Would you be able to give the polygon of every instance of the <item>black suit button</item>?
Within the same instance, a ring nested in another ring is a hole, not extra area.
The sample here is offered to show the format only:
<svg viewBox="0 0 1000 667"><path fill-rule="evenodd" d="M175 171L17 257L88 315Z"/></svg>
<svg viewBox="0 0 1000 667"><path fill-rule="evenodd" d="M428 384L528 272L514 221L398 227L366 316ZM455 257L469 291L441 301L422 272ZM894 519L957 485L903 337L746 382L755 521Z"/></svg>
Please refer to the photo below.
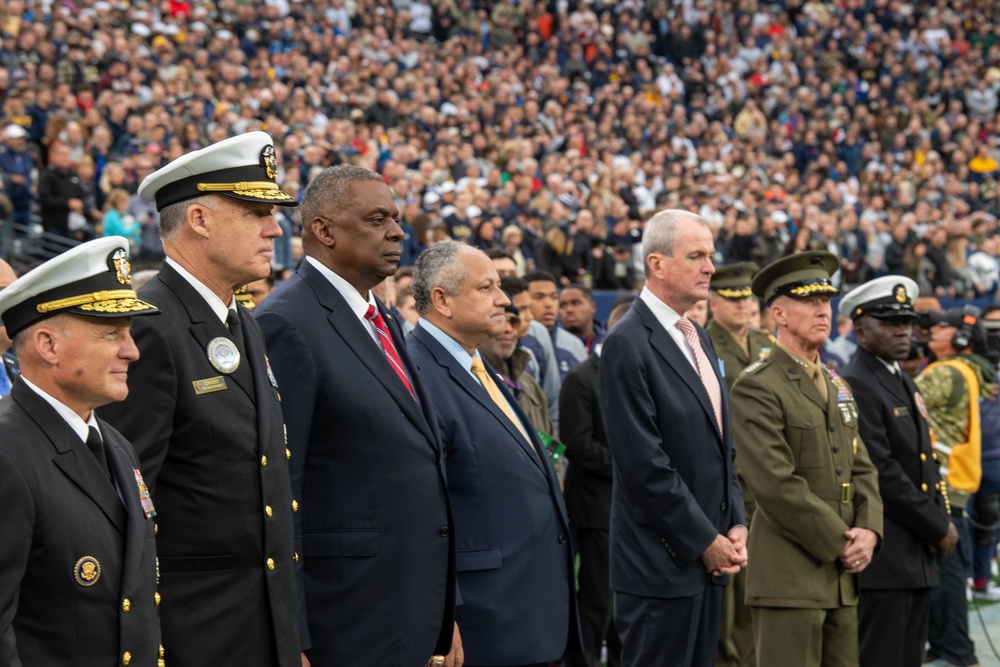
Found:
<svg viewBox="0 0 1000 667"><path fill-rule="evenodd" d="M830 433L835 432L836 429L834 425L830 425L829 428Z"/></svg>
<svg viewBox="0 0 1000 667"><path fill-rule="evenodd" d="M834 453L838 453L840 448L836 445L832 447L832 452Z"/></svg>
<svg viewBox="0 0 1000 667"><path fill-rule="evenodd" d="M440 536L445 537L446 537L450 534L450 530L449 527L445 526L445 527L440 528L439 532Z"/></svg>
<svg viewBox="0 0 1000 667"><path fill-rule="evenodd" d="M836 474L839 476L841 476L843 472L843 468L841 466L837 466L835 470Z"/></svg>
<svg viewBox="0 0 1000 667"><path fill-rule="evenodd" d="M722 502L720 506L720 511L726 511L728 507L728 505L726 502Z"/></svg>
<svg viewBox="0 0 1000 667"><path fill-rule="evenodd" d="M560 534L558 538L558 542L561 544L565 544L567 542L567 538L564 534Z"/></svg>

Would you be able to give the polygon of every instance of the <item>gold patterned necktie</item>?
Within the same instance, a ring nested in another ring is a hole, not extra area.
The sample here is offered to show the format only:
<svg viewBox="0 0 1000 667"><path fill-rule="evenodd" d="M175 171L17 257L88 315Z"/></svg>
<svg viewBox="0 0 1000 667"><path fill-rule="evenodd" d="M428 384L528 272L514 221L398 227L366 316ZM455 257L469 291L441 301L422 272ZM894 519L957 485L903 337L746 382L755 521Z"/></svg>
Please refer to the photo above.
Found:
<svg viewBox="0 0 1000 667"><path fill-rule="evenodd" d="M524 429L524 428L503 396L495 382L489 376L481 359L473 356L472 361L471 369L473 373L487 392L493 401L516 427L529 444L533 444Z"/></svg>

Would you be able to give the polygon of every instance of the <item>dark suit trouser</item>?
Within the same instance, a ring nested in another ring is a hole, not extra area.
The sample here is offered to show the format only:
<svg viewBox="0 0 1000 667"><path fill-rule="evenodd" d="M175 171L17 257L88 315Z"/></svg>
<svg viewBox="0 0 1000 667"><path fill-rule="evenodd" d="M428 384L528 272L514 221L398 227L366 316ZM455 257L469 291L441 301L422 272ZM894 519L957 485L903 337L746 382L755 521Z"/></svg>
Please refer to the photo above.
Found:
<svg viewBox="0 0 1000 667"><path fill-rule="evenodd" d="M971 548L969 531L962 508L952 507L952 520L958 530L959 542L957 547L948 558L938 561L939 585L932 591L931 610L928 634L929 648L926 656L932 659L942 658L955 665L964 666L976 664L975 649L968 633L968 609L966 597L966 573L971 563Z"/></svg>
<svg viewBox="0 0 1000 667"><path fill-rule="evenodd" d="M620 666L621 644L612 622L612 598L610 584L610 572L609 531L597 529L579 529L577 543L580 560L577 597L581 624L583 651L570 653L566 657L566 667L599 667L602 643L606 638L608 653L608 667Z"/></svg>
<svg viewBox="0 0 1000 667"><path fill-rule="evenodd" d="M751 608L758 664L763 666L790 667L858 667L858 618L856 606L828 609L755 607Z"/></svg>
<svg viewBox="0 0 1000 667"><path fill-rule="evenodd" d="M910 590L863 590L860 595L859 612L860 667L884 667L891 664L900 667L921 667L924 640L930 611L931 588Z"/></svg>
<svg viewBox="0 0 1000 667"><path fill-rule="evenodd" d="M656 665L669 665L673 667L712 667L716 654L720 619L725 588L707 583L701 594L691 597L665 599L636 596L618 592L614 594L615 624L623 646L622 667L650 667Z"/></svg>

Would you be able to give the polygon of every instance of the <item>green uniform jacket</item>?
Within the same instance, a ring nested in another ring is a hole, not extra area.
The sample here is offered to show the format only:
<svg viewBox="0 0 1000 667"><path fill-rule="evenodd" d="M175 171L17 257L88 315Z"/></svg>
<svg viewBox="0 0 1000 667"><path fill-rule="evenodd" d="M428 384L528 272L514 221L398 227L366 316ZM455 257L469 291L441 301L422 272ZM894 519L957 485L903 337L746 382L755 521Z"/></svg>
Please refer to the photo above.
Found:
<svg viewBox="0 0 1000 667"><path fill-rule="evenodd" d="M716 353L722 364L723 375L728 388L731 392L735 382L744 369L753 362L766 358L771 348L774 344L770 336L761 329L749 329L748 338L749 355L745 354L742 348L732 336L714 321L707 325L706 330L711 337Z"/></svg>
<svg viewBox="0 0 1000 667"><path fill-rule="evenodd" d="M732 336L714 321L707 325L706 330L712 338L716 353L722 365L722 373L730 394L738 377L749 364L767 358L774 343L773 338L763 330L751 328L748 333L749 355L745 354L742 348ZM747 521L751 521L756 508L756 503L752 492L744 480L739 459L736 459L737 469L744 497L744 502Z"/></svg>
<svg viewBox="0 0 1000 667"><path fill-rule="evenodd" d="M857 605L857 577L845 572L838 559L846 543L845 532L852 527L870 528L881 538L883 526L882 505L878 490L877 473L858 435L858 411L847 383L825 370L829 401L824 402L803 365L775 344L768 359L750 365L734 385L731 398L737 461L757 501L757 510L750 530L747 605L764 607L829 608Z"/></svg>

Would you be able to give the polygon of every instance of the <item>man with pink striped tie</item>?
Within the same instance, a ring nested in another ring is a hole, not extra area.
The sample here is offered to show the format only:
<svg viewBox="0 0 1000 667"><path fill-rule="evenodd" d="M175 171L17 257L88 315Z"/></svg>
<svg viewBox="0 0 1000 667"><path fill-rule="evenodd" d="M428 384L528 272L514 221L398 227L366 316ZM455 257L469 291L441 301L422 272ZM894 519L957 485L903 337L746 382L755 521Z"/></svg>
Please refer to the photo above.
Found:
<svg viewBox="0 0 1000 667"><path fill-rule="evenodd" d="M600 399L614 470L610 533L611 547L611 582L615 597L614 621L623 645L622 666L662 665L664 656L679 667L709 667L714 664L724 592L730 576L747 564L746 533L742 495L736 473L728 397L711 340L702 328L681 315L708 296L714 248L712 232L698 215L681 210L664 210L649 220L643 234L646 287L604 343L599 377Z"/></svg>
<svg viewBox="0 0 1000 667"><path fill-rule="evenodd" d="M453 524L445 479L441 444L430 399L407 354L399 324L370 290L397 270L403 236L392 194L380 175L360 167L340 166L323 171L309 182L301 203L305 257L296 274L274 291L254 313L263 330L286 421L293 497L298 500L295 529L299 590L299 620L304 658L314 665L424 665L434 656L448 655L447 667L461 666L461 650L453 619L455 589Z"/></svg>

